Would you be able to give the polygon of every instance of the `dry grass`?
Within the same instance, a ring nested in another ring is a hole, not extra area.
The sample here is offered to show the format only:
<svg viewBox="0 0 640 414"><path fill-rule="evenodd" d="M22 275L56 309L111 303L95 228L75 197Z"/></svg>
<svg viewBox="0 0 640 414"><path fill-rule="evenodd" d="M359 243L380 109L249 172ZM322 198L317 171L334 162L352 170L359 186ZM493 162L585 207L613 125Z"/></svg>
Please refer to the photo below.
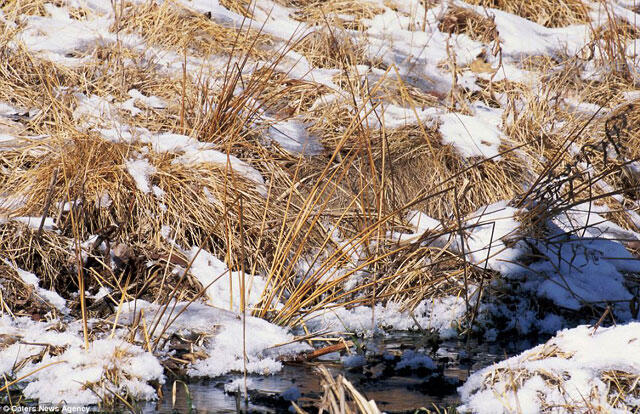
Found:
<svg viewBox="0 0 640 414"><path fill-rule="evenodd" d="M225 261L231 270L264 276L268 286L253 314L284 325L298 325L308 313L326 307L397 300L410 309L425 298L458 293L493 274L480 267L469 266L459 254L429 244L431 233L407 243L394 242L392 231L413 231L405 220L408 210L419 210L443 222L442 235L459 235L462 218L480 207L503 199L541 207L519 217L528 236L544 232L539 223L573 204L599 198L622 209L608 218L628 229L633 226L624 210L638 200L637 179L625 163L638 157L638 102L623 106L623 93L636 89L623 44L638 34L636 28L611 19L608 26L593 30L593 54L585 57L528 57L520 67L545 75L539 88L508 81L478 81L479 90L436 91L423 89L419 77L404 75L368 55L365 38L352 34L385 9L367 1L279 1L296 9L291 16L318 29L305 37L282 42L256 30L229 28L174 2L119 3L112 32L138 34L151 47L191 59L214 62L190 73L168 70L142 52L111 43L86 49L87 64L73 69L55 64L20 47L0 49L0 99L22 109L40 108L38 115L20 117L0 124L19 132L13 146L0 150L0 249L12 263L43 278L43 285L71 300L73 292L111 287L116 301L142 297L167 302L172 295L191 300L202 294L202 287L193 277L172 274L174 267L189 268L189 251L198 245ZM144 108L135 116L119 108L116 121L149 130L141 135L168 132L184 134L255 169L265 180L261 186L223 162L177 163L179 154L154 151L152 144L139 138L112 142L73 116L81 95L111 96L113 102L124 102L132 88L167 101L167 108ZM410 119L407 125L392 128L384 125L382 111L391 104L416 111L428 107L465 113L476 100L490 106L502 105L504 138L499 159L468 159L443 143L437 122ZM553 28L589 21L582 2L477 1L472 3L501 8ZM266 145L264 114L279 120L303 120L325 149L313 157L288 152L277 145ZM484 44L499 46L495 24L488 16L451 6L439 22L438 29L451 35L463 33ZM597 147L589 177L567 145L586 150L607 140L607 121L625 118L619 129L620 155L614 163L605 161ZM304 56L312 68L337 69L332 80L341 91L295 77L285 69L290 49ZM0 264L0 284L15 287L3 296L3 305L15 312L30 312L25 304L32 296L8 266ZM335 392L350 394L353 412L367 412L361 396L347 382L326 377L326 409L342 404ZM148 183L163 190L163 196L141 191L127 169L127 161L141 157L156 169ZM559 178L568 166L577 168L573 192L561 191L561 199L545 200L539 191L544 182ZM1 7L7 16L19 14L44 15L44 2L5 1ZM617 108L606 117L595 117L571 108L564 98ZM57 229L41 232L14 221L19 216L53 217ZM637 392L630 378L610 372L607 382L628 393ZM100 314L91 301L72 300L73 315ZM253 6L247 1L226 0L223 6L249 17ZM605 74L596 81L580 77L588 61L597 65ZM620 192L621 198L594 184L602 176ZM2 45L14 38L16 30L3 25ZM459 68L451 61L442 63L456 75L469 68ZM350 291L343 287L352 277L358 278ZM78 9L73 18L87 18ZM301 271L301 262L314 264Z"/></svg>
<svg viewBox="0 0 640 414"><path fill-rule="evenodd" d="M546 0L533 2L526 0L470 0L469 3L486 7L495 8L518 15L527 19L548 27L562 27L574 24L589 23L588 8L581 0L571 0L559 2L551 0Z"/></svg>
<svg viewBox="0 0 640 414"><path fill-rule="evenodd" d="M350 382L340 375L335 378L324 366L320 366L318 371L322 378L323 396L318 404L318 414L326 413L333 414L343 413L348 414L377 414L381 413L374 400L369 400L358 391ZM299 407L297 404L293 403L296 413L301 414L306 414L307 412Z"/></svg>
<svg viewBox="0 0 640 414"><path fill-rule="evenodd" d="M296 6L297 10L294 14L295 19L314 25L324 25L328 23L332 26L340 28L355 30L362 30L366 28L362 19L370 19L385 11L374 3L364 0L339 0L335 1L317 0L283 0L284 4ZM354 18L345 19L344 16L351 16Z"/></svg>
<svg viewBox="0 0 640 414"><path fill-rule="evenodd" d="M212 54L230 53L234 51L238 53L251 53L253 57L262 58L267 57L271 52L268 48L273 47L274 41L268 35L260 34L255 30L241 31L219 25L204 15L183 8L172 2L163 2L160 6L150 1L139 5L128 4L121 8L121 15L112 30L136 33L142 36L148 44L182 53L186 51L191 55L200 56L208 56Z"/></svg>
<svg viewBox="0 0 640 414"><path fill-rule="evenodd" d="M345 32L339 29L333 28L313 32L303 38L296 46L294 50L298 51L303 54L310 64L319 68L342 68L346 66L353 66L359 64L365 64L375 67L381 64L377 61L373 61L368 57L365 48L367 46L352 38Z"/></svg>
<svg viewBox="0 0 640 414"><path fill-rule="evenodd" d="M491 18L483 16L475 11L465 8L453 6L447 9L447 13L440 19L439 28L441 32L448 33L453 33L458 34L463 33L475 40L486 43L493 41L498 34L497 33L495 24Z"/></svg>

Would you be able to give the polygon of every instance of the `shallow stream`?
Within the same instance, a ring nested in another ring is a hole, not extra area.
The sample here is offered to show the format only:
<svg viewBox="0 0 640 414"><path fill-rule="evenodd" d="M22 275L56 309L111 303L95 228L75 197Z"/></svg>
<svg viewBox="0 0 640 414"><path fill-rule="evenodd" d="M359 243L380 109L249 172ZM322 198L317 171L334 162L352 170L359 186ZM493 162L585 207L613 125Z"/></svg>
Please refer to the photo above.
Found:
<svg viewBox="0 0 640 414"><path fill-rule="evenodd" d="M288 412L290 404L282 395L299 393L298 404L310 409L322 394L321 379L314 369L319 365L325 365L333 375L342 374L362 393L369 399L375 400L380 410L389 413L414 413L423 407L428 409L453 407L459 404L457 389L471 373L532 347L538 342L525 339L514 341L505 340L492 343L484 343L449 340L431 348L421 333L397 332L366 339L360 339L356 348L366 359L354 358L346 362L337 353L329 354L316 361L304 363L285 363L281 372L268 376L250 376L249 404L245 405L244 399L238 393L225 393L224 386L239 376L229 375L213 379L186 379L188 394L183 384L177 383L175 407L172 401L172 388L174 379L168 379L163 389L163 398L154 403L148 403L141 407L143 412L184 413ZM415 350L430 356L436 364L435 370L422 367L397 369L398 359L406 350Z"/></svg>

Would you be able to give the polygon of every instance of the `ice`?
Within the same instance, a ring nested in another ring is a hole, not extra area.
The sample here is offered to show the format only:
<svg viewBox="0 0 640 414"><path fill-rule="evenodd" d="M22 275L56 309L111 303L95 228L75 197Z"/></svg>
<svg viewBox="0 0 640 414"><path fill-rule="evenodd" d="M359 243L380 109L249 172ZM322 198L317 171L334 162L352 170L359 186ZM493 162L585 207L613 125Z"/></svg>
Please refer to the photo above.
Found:
<svg viewBox="0 0 640 414"><path fill-rule="evenodd" d="M420 368L425 368L431 370L435 369L436 365L432 358L420 352L408 349L403 352L401 359L396 365L395 369L400 369L407 368L413 370Z"/></svg>
<svg viewBox="0 0 640 414"><path fill-rule="evenodd" d="M353 354L355 355L350 355L343 358L342 359L342 363L344 367L351 368L360 367L366 365L366 359L363 355L357 354Z"/></svg>
<svg viewBox="0 0 640 414"><path fill-rule="evenodd" d="M302 395L300 390L297 386L293 386L281 393L282 398L286 400L287 401L295 401L299 399Z"/></svg>
<svg viewBox="0 0 640 414"><path fill-rule="evenodd" d="M245 380L244 376L239 378L234 378L231 382L224 384L224 388L225 392L230 393L243 392L245 385ZM252 378L246 378L246 383L247 389L251 389L255 386Z"/></svg>

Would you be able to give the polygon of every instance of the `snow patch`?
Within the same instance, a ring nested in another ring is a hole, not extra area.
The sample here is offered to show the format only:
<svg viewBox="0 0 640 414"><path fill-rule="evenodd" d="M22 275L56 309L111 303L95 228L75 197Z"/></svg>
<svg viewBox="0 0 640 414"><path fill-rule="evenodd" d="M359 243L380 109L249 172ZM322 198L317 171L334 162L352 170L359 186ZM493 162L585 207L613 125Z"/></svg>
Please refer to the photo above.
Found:
<svg viewBox="0 0 640 414"><path fill-rule="evenodd" d="M618 394L619 399L609 397L609 386L603 381L603 373L610 371L620 371L635 375L640 371L640 323L635 322L614 327L594 329L588 325L562 331L546 343L526 351L519 355L493 365L473 374L459 390L463 404L457 410L465 413L492 414L513 412L517 406L519 413L542 413L548 406L569 407L580 412L596 407L604 412L613 412L639 406L639 402L630 395Z"/></svg>

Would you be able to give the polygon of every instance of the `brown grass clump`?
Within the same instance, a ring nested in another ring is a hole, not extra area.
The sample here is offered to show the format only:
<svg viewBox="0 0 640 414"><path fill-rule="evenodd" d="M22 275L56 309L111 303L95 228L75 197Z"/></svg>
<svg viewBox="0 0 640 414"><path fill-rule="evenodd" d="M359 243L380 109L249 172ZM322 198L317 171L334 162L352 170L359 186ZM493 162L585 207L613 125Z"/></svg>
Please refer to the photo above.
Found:
<svg viewBox="0 0 640 414"><path fill-rule="evenodd" d="M335 378L324 366L319 366L318 371L322 378L323 395L321 399L318 403L319 412L326 412L330 414L337 414L341 413L348 414L381 414L374 400L369 400L356 389L347 379L340 375ZM295 402L293 405L297 414L307 414L307 412L299 407Z"/></svg>
<svg viewBox="0 0 640 414"><path fill-rule="evenodd" d="M446 14L442 17L438 26L439 30L446 33L453 33L458 34L462 33L466 34L473 39L481 42L488 43L494 40L497 36L496 26L492 19L488 17L484 17L475 11L465 8L453 6L447 9Z"/></svg>
<svg viewBox="0 0 640 414"><path fill-rule="evenodd" d="M640 398L640 375L619 370L608 371L602 373L601 380L608 386L609 390L608 401L613 406L622 405L627 401Z"/></svg>
<svg viewBox="0 0 640 414"><path fill-rule="evenodd" d="M51 4L56 7L61 7L67 4L63 1L56 1L36 0L27 2L23 2L18 0L9 0L1 2L0 9L10 16L26 15L37 16L47 16L48 14L45 7L45 4ZM85 18L87 14L87 10L80 7L69 7L68 9L70 18L81 20Z"/></svg>
<svg viewBox="0 0 640 414"><path fill-rule="evenodd" d="M114 29L138 33L144 38L147 43L157 46L181 52L187 50L191 53L203 56L208 56L212 54L229 53L235 50L239 53L248 53L259 58L267 57L271 53L266 49L274 43L269 36L259 33L254 30L245 30L241 31L219 25L201 14L193 12L179 6L172 2L163 2L160 6L152 2L139 5L129 5L125 7L119 21Z"/></svg>
<svg viewBox="0 0 640 414"><path fill-rule="evenodd" d="M229 10L249 18L253 17L252 16L252 12L254 4L255 6L255 1L247 0L220 0L219 4Z"/></svg>
<svg viewBox="0 0 640 414"><path fill-rule="evenodd" d="M393 209L412 201L416 194L436 192L455 186L461 189L459 198L456 202L453 191L421 204L420 208L434 217L449 217L454 211L454 205L459 204L463 213L473 212L475 206L513 197L520 191L520 183L531 178L516 151L505 154L500 161L490 160L467 160L458 154L454 148L443 145L437 128L417 125L387 130L373 130L368 127L366 121L362 121L362 127L358 127L353 113L348 111L343 103L334 103L317 110L330 115L317 120L310 130L322 137L324 146L332 150L340 143L342 151L355 151L362 160L363 167L358 160L354 165L353 182L350 188L359 188L356 183L362 175L368 180L375 180L374 175L383 176L389 185L385 192L385 200L396 200L389 207ZM355 131L342 143L344 130ZM373 171L369 159L373 161Z"/></svg>
<svg viewBox="0 0 640 414"><path fill-rule="evenodd" d="M638 70L627 55L627 45L629 41L637 38L640 34L638 28L621 19L609 15L605 24L596 28L593 28L591 33L592 41L589 47L589 60L593 59L598 63L598 67L608 69L606 75L611 76L621 77L631 84L633 83L633 75L637 75Z"/></svg>
<svg viewBox="0 0 640 414"><path fill-rule="evenodd" d="M336 1L316 0L283 0L298 8L294 14L293 17L300 21L303 21L311 25L324 25L328 23L333 26L339 27L352 30L362 30L367 29L362 19L370 19L385 11L375 4L364 0L340 0ZM348 20L343 17L347 15L351 17Z"/></svg>
<svg viewBox="0 0 640 414"><path fill-rule="evenodd" d="M160 231L163 218L177 216L176 221L199 222L201 231L196 234L181 233L175 236L182 244L189 245L197 240L203 241L220 219L222 211L214 205L207 211L210 202L202 202L207 199L203 189L207 187L211 197L223 199L222 195L226 190L229 200L237 199L239 191L247 198L260 197L256 192L256 185L245 183L246 179L226 172L226 166L201 164L187 165L172 163L172 157L151 154L149 161L157 170L151 184L168 190L165 209L156 202L151 194L141 194L131 176L127 173L125 163L129 159L135 159L135 154L141 147L133 148L126 144L115 144L91 134L71 136L62 143L59 139L46 140L26 149L25 153L31 152L40 156L36 160L15 154L6 158L14 167L14 172L5 178L5 190L16 196L25 196L25 206L13 212L17 215L41 215L50 192L54 203L81 201L86 218L95 218L84 222L85 228L81 229L81 236L95 234L97 230L113 224L124 226L123 231L128 234L137 234L141 240ZM188 212L205 215L199 218L183 216ZM68 221L59 223L59 227L70 231ZM106 196L111 208L99 205ZM23 169L29 163L37 163L35 168ZM234 191L227 189L233 179ZM132 221L132 214L138 217ZM52 185L52 176L56 178Z"/></svg>
<svg viewBox="0 0 640 414"><path fill-rule="evenodd" d="M0 225L0 247L4 253L6 259L15 264L21 269L35 273L41 278L41 287L48 288L64 288L67 281L62 281L65 274L69 274L74 261L73 255L69 249L72 245L72 239L49 231L44 231L40 233L24 224L10 222ZM39 224L39 220L34 217L33 222Z"/></svg>
<svg viewBox="0 0 640 414"><path fill-rule="evenodd" d="M263 89L259 90L256 98L263 102L265 107L278 118L286 118L300 115L306 113L321 95L331 92L328 87L309 81L289 78L285 73L276 71L268 75L269 69L262 69L255 72L258 76L264 72Z"/></svg>
<svg viewBox="0 0 640 414"><path fill-rule="evenodd" d="M364 44L358 42L345 33L334 29L330 31L326 29L312 32L295 45L294 50L298 51L303 54L312 66L320 68L341 68L347 66L353 66L359 64L368 64L372 66L379 66L380 62L374 62L367 56Z"/></svg>
<svg viewBox="0 0 640 414"><path fill-rule="evenodd" d="M547 0L533 2L526 0L470 0L469 3L486 7L495 8L518 15L532 21L547 27L562 27L574 24L589 23L588 9L581 0L570 0L559 2Z"/></svg>
<svg viewBox="0 0 640 414"><path fill-rule="evenodd" d="M37 58L22 47L10 53L5 49L0 49L3 57L0 61L0 99L26 111L33 108L43 108L37 119L39 121L53 116L68 103L62 100L53 102L48 106L43 103L51 101L52 92L52 85L59 85L67 83L76 83L80 81L77 75L70 69L56 65L49 61ZM34 122L29 126L37 128L38 122Z"/></svg>

